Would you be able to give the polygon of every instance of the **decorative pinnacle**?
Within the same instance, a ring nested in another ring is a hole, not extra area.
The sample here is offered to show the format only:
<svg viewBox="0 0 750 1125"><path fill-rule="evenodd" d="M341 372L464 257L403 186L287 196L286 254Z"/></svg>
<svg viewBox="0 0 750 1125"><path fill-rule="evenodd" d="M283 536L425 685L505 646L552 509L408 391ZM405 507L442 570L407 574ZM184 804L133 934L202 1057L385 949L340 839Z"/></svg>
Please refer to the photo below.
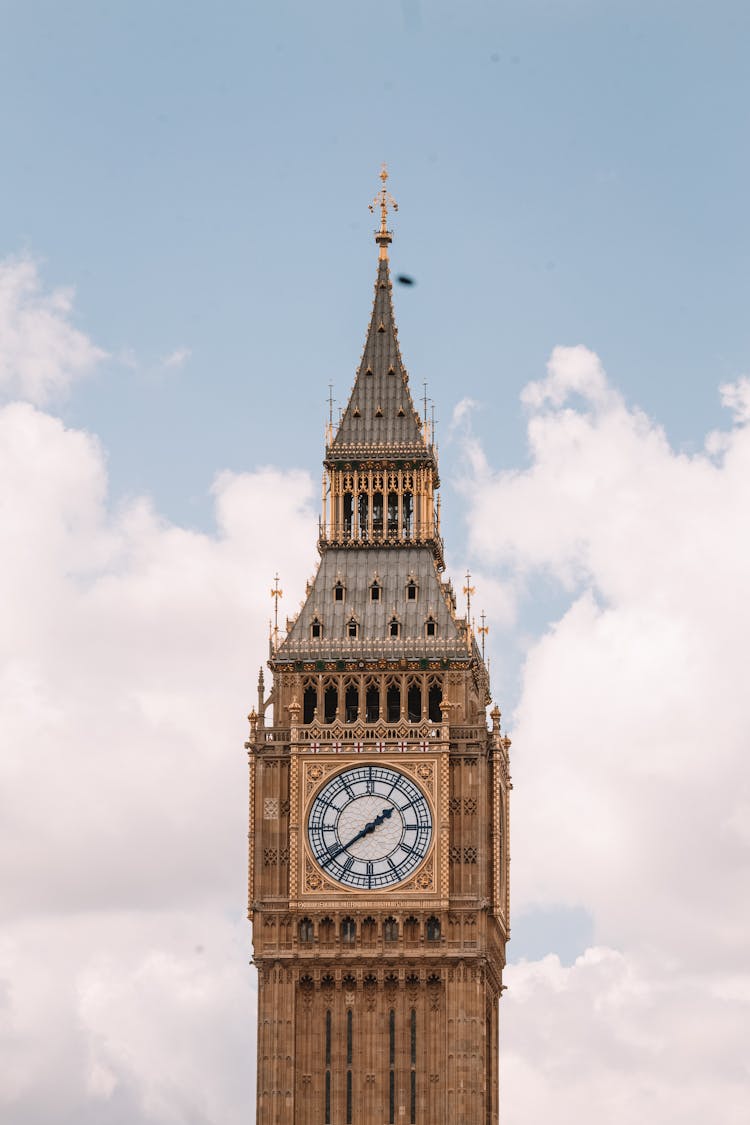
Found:
<svg viewBox="0 0 750 1125"><path fill-rule="evenodd" d="M369 206L370 212L374 214L378 206L380 208L381 220L380 230L375 233L375 239L380 248L379 257L382 261L388 257L387 248L392 240L392 232L388 230L387 221L389 206L395 213L398 209L398 205L385 186L388 179L387 165L383 163L380 175L383 186Z"/></svg>

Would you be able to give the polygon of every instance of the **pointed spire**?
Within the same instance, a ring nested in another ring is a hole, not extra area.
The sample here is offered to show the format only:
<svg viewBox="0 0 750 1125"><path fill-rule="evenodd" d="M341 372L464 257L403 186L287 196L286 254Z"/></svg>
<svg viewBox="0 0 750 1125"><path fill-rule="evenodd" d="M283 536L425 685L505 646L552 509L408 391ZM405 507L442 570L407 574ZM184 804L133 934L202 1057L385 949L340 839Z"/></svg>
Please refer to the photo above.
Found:
<svg viewBox="0 0 750 1125"><path fill-rule="evenodd" d="M413 457L433 457L426 436L426 420L419 418L409 389L407 373L401 356L392 302L392 284L389 271L388 246L393 239L387 225L389 209L397 210L397 205L385 187L388 175L385 165L380 174L383 186L369 207L373 213L379 208L381 221L375 239L380 248L372 312L364 349L352 391L336 432L329 446L329 455L355 457L381 450Z"/></svg>

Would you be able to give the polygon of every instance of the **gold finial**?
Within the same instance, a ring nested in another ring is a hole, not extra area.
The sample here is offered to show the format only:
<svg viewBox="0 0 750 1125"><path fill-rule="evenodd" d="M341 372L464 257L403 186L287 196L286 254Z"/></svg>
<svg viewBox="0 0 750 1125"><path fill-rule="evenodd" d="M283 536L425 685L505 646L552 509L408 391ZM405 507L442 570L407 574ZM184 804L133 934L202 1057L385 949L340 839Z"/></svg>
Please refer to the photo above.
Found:
<svg viewBox="0 0 750 1125"><path fill-rule="evenodd" d="M477 632L480 634L481 638L482 660L485 661L485 639L489 631L489 626L486 625L486 617L485 612L483 609L480 616L482 622L481 626L477 627Z"/></svg>
<svg viewBox="0 0 750 1125"><path fill-rule="evenodd" d="M381 221L380 229L375 233L375 239L380 248L379 256L381 260L388 258L387 248L392 240L392 232L387 229L387 216L390 205L394 212L398 210L398 205L385 186L388 179L387 165L383 163L380 176L383 186L369 206L369 210L374 214L377 207L380 207Z"/></svg>
<svg viewBox="0 0 750 1125"><path fill-rule="evenodd" d="M274 587L270 592L270 596L275 599L273 636L274 640L274 651L278 650L278 604L279 598L283 597L283 592L279 586L279 576L277 572L274 579Z"/></svg>

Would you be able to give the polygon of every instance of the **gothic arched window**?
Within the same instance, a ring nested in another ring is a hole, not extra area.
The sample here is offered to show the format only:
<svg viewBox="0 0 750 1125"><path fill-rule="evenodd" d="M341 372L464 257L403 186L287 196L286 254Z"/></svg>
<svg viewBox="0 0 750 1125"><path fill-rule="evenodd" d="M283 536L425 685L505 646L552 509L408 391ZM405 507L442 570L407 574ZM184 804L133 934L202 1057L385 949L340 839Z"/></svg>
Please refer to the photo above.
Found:
<svg viewBox="0 0 750 1125"><path fill-rule="evenodd" d="M396 640L400 635L401 629L401 625L397 617L393 616L389 622L389 637Z"/></svg>
<svg viewBox="0 0 750 1125"><path fill-rule="evenodd" d="M317 686L313 683L309 682L304 686L303 699L303 722L307 724L311 723L314 719L317 706Z"/></svg>
<svg viewBox="0 0 750 1125"><path fill-rule="evenodd" d="M425 636L428 638L433 638L437 636L437 622L431 614L425 621Z"/></svg>
<svg viewBox="0 0 750 1125"><path fill-rule="evenodd" d="M430 684L428 698L429 718L431 722L438 723L442 721L442 714L441 710L442 700L442 688L439 682L434 681Z"/></svg>
<svg viewBox="0 0 750 1125"><path fill-rule="evenodd" d="M311 639L316 640L322 638L323 632L323 625L319 618L315 616L312 621L311 626Z"/></svg>
<svg viewBox="0 0 750 1125"><path fill-rule="evenodd" d="M411 578L407 581L406 590L406 597L407 601L416 601L418 593L418 585L415 579Z"/></svg>
<svg viewBox="0 0 750 1125"><path fill-rule="evenodd" d="M328 683L325 688L324 695L324 719L325 723L333 723L337 717L338 703L338 689L336 685L332 683Z"/></svg>
<svg viewBox="0 0 750 1125"><path fill-rule="evenodd" d="M344 584L341 580L337 580L334 585L333 590L333 597L335 602L343 602L345 599L345 588Z"/></svg>
<svg viewBox="0 0 750 1125"><path fill-rule="evenodd" d="M356 639L359 634L359 623L353 615L347 623L347 636L351 639Z"/></svg>
<svg viewBox="0 0 750 1125"><path fill-rule="evenodd" d="M427 919L426 928L426 936L428 941L439 941L441 937L441 924L439 919L435 916L431 916Z"/></svg>
<svg viewBox="0 0 750 1125"><path fill-rule="evenodd" d="M408 713L409 722L416 723L421 722L422 716L422 688L419 682L413 681L409 683L407 699Z"/></svg>
<svg viewBox="0 0 750 1125"><path fill-rule="evenodd" d="M348 944L354 944L356 936L356 924L354 918L350 917L345 917L341 922L341 938L343 943Z"/></svg>
<svg viewBox="0 0 750 1125"><path fill-rule="evenodd" d="M392 681L387 685L386 698L387 722L392 723L399 722L401 717L401 694L400 683Z"/></svg>
<svg viewBox="0 0 750 1125"><path fill-rule="evenodd" d="M370 587L370 600L374 602L376 601L380 601L381 593L381 586L376 578L372 583Z"/></svg>
<svg viewBox="0 0 750 1125"><path fill-rule="evenodd" d="M383 927L383 937L386 942L394 942L398 941L399 935L399 925L397 919L393 917L389 917L384 920Z"/></svg>
<svg viewBox="0 0 750 1125"><path fill-rule="evenodd" d="M313 922L308 918L304 918L300 920L299 927L299 939L301 944L312 944L314 936Z"/></svg>

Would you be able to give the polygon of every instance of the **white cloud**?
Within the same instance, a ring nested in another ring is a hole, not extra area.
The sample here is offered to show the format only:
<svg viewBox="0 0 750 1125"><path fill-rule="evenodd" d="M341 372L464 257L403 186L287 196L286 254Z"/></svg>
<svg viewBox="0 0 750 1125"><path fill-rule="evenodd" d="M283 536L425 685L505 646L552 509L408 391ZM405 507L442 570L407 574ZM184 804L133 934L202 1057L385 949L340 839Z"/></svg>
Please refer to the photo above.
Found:
<svg viewBox="0 0 750 1125"><path fill-rule="evenodd" d="M171 352L160 361L163 368L170 369L177 369L183 366L191 356L191 349L186 347L179 347Z"/></svg>
<svg viewBox="0 0 750 1125"><path fill-rule="evenodd" d="M74 293L71 288L61 288L45 293L36 261L27 256L0 259L0 394L5 398L20 398L41 405L66 392L74 380L90 374L107 354L71 323Z"/></svg>
<svg viewBox="0 0 750 1125"><path fill-rule="evenodd" d="M513 593L530 597L553 580L568 606L528 648L514 730L513 859L512 900L516 913L537 903L583 906L592 916L600 952L594 974L588 959L570 970L515 967L508 977L519 993L504 1000L511 1112L514 1121L649 1121L650 1125L672 1122L740 1121L737 1079L745 1063L737 1055L740 1016L747 1019L750 856L746 828L750 789L750 698L747 692L750 549L750 441L744 380L722 391L737 423L707 455L686 456L672 450L661 429L609 387L599 360L583 348L554 349L547 379L526 389L531 463L527 471L478 473L466 488L475 555ZM639 1003L620 1010L608 1006L607 995L633 986ZM556 1019L561 992L565 1018ZM600 1027L603 1009L610 1036Z"/></svg>
<svg viewBox="0 0 750 1125"><path fill-rule="evenodd" d="M315 520L309 476L271 469L219 476L214 485L217 534L189 532L164 520L141 498L114 512L109 509L103 455L96 440L21 402L0 409L0 495L5 549L0 556L0 596L5 610L0 638L0 793L5 794L0 822L0 1055L0 1117L17 1125L53 1120L104 1122L243 1122L252 1099L249 1038L253 1028L249 930L244 920L247 813L246 714L256 701L257 669L265 659L272 576L278 568L289 590L302 590L315 562Z"/></svg>

